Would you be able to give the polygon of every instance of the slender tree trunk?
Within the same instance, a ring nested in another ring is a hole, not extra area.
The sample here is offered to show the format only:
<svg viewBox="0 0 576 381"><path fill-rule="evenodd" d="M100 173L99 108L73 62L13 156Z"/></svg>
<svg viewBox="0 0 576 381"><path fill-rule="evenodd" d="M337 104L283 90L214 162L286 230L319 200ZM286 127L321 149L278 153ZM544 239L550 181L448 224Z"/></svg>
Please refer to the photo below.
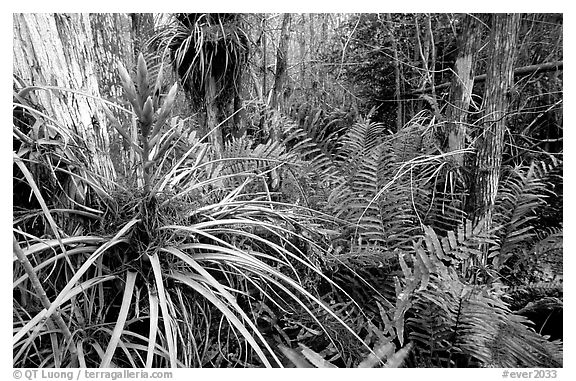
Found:
<svg viewBox="0 0 576 381"><path fill-rule="evenodd" d="M234 114L233 119L233 126L232 135L236 138L243 136L247 129L246 122L246 111L243 107L243 82L242 84L244 75L240 74L238 78L237 88L238 86L237 92L234 96L233 105Z"/></svg>
<svg viewBox="0 0 576 381"><path fill-rule="evenodd" d="M311 63L310 68L310 82L309 86L312 87L315 81L320 81L319 77L320 75L319 70L320 66L317 61L318 55L318 48L316 44L315 32L315 28L317 24L317 21L315 21L315 14L310 13L309 16L309 47ZM305 92L306 87L303 87L303 88ZM318 20L318 16L316 16L316 20Z"/></svg>
<svg viewBox="0 0 576 381"><path fill-rule="evenodd" d="M263 56L262 67L263 75L262 90L263 102L267 102L268 93L267 86L267 46L266 23L266 13L262 17L262 44Z"/></svg>
<svg viewBox="0 0 576 381"><path fill-rule="evenodd" d="M205 101L206 115L207 133L209 133L209 139L215 150L217 158L221 158L223 147L223 141L221 127L217 127L218 125L216 98L217 95L215 79L210 75L204 82L205 90Z"/></svg>
<svg viewBox="0 0 576 381"><path fill-rule="evenodd" d="M492 215L496 197L504 144L504 137L506 126L506 115L513 82L517 32L519 27L520 14L494 14L491 20L491 41L484 99L483 130L477 141L477 151L474 181L472 192L473 213L477 221L482 221L485 227L490 227L492 222ZM482 263L486 263L487 257L485 252Z"/></svg>
<svg viewBox="0 0 576 381"><path fill-rule="evenodd" d="M424 88L426 84L430 82L428 75L429 75L429 66L430 46L430 42L429 29L426 27L425 34L422 41L422 34L419 22L417 15L414 20L415 22L415 32L416 36L415 53L415 62L420 61L424 73L420 80L421 83L419 87ZM426 20L431 16L426 14L424 16Z"/></svg>
<svg viewBox="0 0 576 381"><path fill-rule="evenodd" d="M443 148L448 152L459 150L465 147L466 126L474 81L474 66L476 57L480 44L480 25L474 16L467 14L464 19L462 33L459 37L458 42L458 52L451 84L450 95L447 111L446 137ZM453 156L453 160L459 165L463 165L463 155Z"/></svg>
<svg viewBox="0 0 576 381"><path fill-rule="evenodd" d="M334 84L330 83L327 79L327 66L321 65L318 66L318 80L320 92L320 98L323 102L328 93L334 91ZM332 15L325 12L322 16L321 34L319 39L318 46L320 45L319 52L323 52L323 42L328 40L328 25L331 20ZM319 55L317 53L317 58Z"/></svg>
<svg viewBox="0 0 576 381"><path fill-rule="evenodd" d="M261 25L261 31L262 53L262 78L261 101L266 105L268 101L267 74L267 47L266 14L262 14ZM258 134L260 137L264 133L266 120L264 111L262 108L260 117Z"/></svg>
<svg viewBox="0 0 576 381"><path fill-rule="evenodd" d="M306 64L306 41L305 37L306 19L304 14L302 14L300 20L299 36L298 40L299 44L300 66L300 73L299 78L300 86L305 86L306 80L305 82Z"/></svg>
<svg viewBox="0 0 576 381"><path fill-rule="evenodd" d="M279 97L281 100L285 81L286 80L287 62L287 55L289 39L289 31L290 15L289 13L285 13L282 20L280 38L276 56L276 68L273 88L271 98L271 107L274 109L280 107Z"/></svg>
<svg viewBox="0 0 576 381"><path fill-rule="evenodd" d="M423 71L427 72L427 66L428 58L425 46L423 45L422 40L418 13L414 18L415 31L414 41L413 58L413 62L422 67ZM416 116L417 111L422 109L424 104L422 100L415 98L410 101L410 109L409 114L406 119L410 120L415 114ZM418 88L425 88L427 81L427 77L425 73L418 80ZM425 39L425 44L427 41Z"/></svg>
<svg viewBox="0 0 576 381"><path fill-rule="evenodd" d="M398 46L394 32L392 16L389 12L386 16L386 20L387 20L389 24L387 28L390 36L393 55L394 60L393 63L395 75L395 89L394 96L396 103L396 130L399 131L401 130L404 124L403 119L403 108L401 98L401 68L399 60L398 50Z"/></svg>

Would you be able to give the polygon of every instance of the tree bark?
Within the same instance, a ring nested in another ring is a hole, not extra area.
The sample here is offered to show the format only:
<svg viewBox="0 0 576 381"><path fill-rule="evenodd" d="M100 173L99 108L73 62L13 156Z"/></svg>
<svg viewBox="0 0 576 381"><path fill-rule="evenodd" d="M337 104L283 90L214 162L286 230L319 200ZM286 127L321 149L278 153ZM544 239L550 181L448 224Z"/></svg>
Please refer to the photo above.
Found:
<svg viewBox="0 0 576 381"><path fill-rule="evenodd" d="M117 68L117 62L121 61L130 72L135 66L137 56L140 51L140 43L142 31L137 25L145 18L145 14L139 15L136 20L132 15L120 14L91 14L89 18L92 26L92 35L96 52L96 68L100 91L103 97L121 105L128 109L132 109L129 103L125 98ZM110 138L110 143L109 151L116 170L126 176L130 173L136 162L136 156L128 141L113 128L108 131ZM123 111L112 108L112 112L118 121L130 131L134 142L137 138L137 129L135 118Z"/></svg>
<svg viewBox="0 0 576 381"><path fill-rule="evenodd" d="M267 85L267 45L266 16L265 13L262 17L261 31L262 39L262 46L263 56L262 67L263 75L262 90L263 102L267 101L268 94Z"/></svg>
<svg viewBox="0 0 576 381"><path fill-rule="evenodd" d="M233 124L232 137L239 138L244 135L247 129L246 121L247 119L247 114L245 109L243 105L243 79L244 75L240 73L238 80L237 86L238 88L237 92L234 96L233 103L234 116L233 117Z"/></svg>
<svg viewBox="0 0 576 381"><path fill-rule="evenodd" d="M462 149L465 147L466 126L474 81L474 66L476 57L480 44L480 26L475 17L471 15L467 14L464 19L462 32L458 40L458 53L454 68L454 72L451 84L450 95L447 111L447 120L444 147L445 151L450 152ZM463 165L463 156L460 154L452 157L454 161L457 165Z"/></svg>
<svg viewBox="0 0 576 381"><path fill-rule="evenodd" d="M322 21L320 39L317 46L319 46L316 52L314 59L318 59L322 50L322 42L327 41L328 37L328 25L330 14L325 14L320 15L322 16ZM316 65L318 72L317 76L318 78L318 88L320 89L320 93L321 99L324 99L328 86L326 67L322 65ZM314 34L311 34L311 39L314 39ZM311 28L315 24L311 24Z"/></svg>
<svg viewBox="0 0 576 381"><path fill-rule="evenodd" d="M131 27L132 37L133 43L134 57L138 56L140 52L146 52L146 44L147 40L153 36L154 32L154 18L152 13L132 13L129 14L131 21Z"/></svg>
<svg viewBox="0 0 576 381"><path fill-rule="evenodd" d="M271 107L274 109L278 108L280 103L278 98L282 95L286 77L287 63L287 56L289 37L289 32L290 14L286 12L283 16L279 44L276 56L276 68L273 88L271 98Z"/></svg>
<svg viewBox="0 0 576 381"><path fill-rule="evenodd" d="M396 38L394 33L392 16L389 12L386 16L386 20L388 21L388 25L387 29L391 40L391 45L393 53L393 63L395 75L395 89L394 96L396 103L396 130L399 131L401 130L404 124L403 119L403 110L401 96L401 69L398 52L398 46Z"/></svg>
<svg viewBox="0 0 576 381"><path fill-rule="evenodd" d="M210 76L205 81L205 101L206 113L207 133L209 133L209 139L213 147L214 147L217 158L222 158L223 144L222 128L218 126L216 98L217 94L216 89L216 85L214 77Z"/></svg>
<svg viewBox="0 0 576 381"><path fill-rule="evenodd" d="M13 74L21 78L26 85L58 87L86 93L93 96L106 99L107 95L118 96L120 89L116 77L115 63L120 60L128 67L132 67L133 59L128 16L121 14L92 15L86 14L14 14ZM69 91L52 89L47 91L36 90L29 93L30 100L45 109L46 113L85 143L91 158L92 170L105 178L113 179L116 173L110 156L111 136L107 121L98 100Z"/></svg>
<svg viewBox="0 0 576 381"><path fill-rule="evenodd" d="M510 93L513 84L514 72L513 68L516 50L516 41L520 20L520 14L494 14L492 18L489 56L491 59L488 64L484 99L483 130L477 141L477 150L474 181L472 192L473 215L477 221L481 221L486 228L490 227L492 222L492 214L496 197L504 144L504 135L506 127L506 116ZM487 260L486 252L481 260L484 265Z"/></svg>
<svg viewBox="0 0 576 381"><path fill-rule="evenodd" d="M299 81L301 87L306 86L305 76L306 70L306 34L305 36L306 19L303 13L300 18L299 25L298 41L299 45L300 67L300 73L298 81Z"/></svg>

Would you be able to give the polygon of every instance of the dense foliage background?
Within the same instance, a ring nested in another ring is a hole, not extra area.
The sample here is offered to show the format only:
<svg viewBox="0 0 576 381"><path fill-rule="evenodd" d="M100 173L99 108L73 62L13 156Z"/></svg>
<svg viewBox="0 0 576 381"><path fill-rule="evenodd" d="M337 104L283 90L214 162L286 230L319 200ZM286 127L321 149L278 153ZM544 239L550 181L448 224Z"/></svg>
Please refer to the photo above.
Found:
<svg viewBox="0 0 576 381"><path fill-rule="evenodd" d="M14 14L13 148L13 365L19 367L562 367L563 255L563 146L562 15L552 14L184 14Z"/></svg>

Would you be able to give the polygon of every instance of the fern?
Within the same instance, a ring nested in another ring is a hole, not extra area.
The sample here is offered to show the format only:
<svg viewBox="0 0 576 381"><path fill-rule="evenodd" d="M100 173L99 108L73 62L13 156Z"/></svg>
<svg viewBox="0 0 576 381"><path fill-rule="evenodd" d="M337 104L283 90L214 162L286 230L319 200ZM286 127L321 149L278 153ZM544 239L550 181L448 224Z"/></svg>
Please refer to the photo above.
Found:
<svg viewBox="0 0 576 381"><path fill-rule="evenodd" d="M504 293L500 284L471 285L461 278L452 266L446 266L445 261L449 252L458 252L474 254L467 243L473 240L487 244L493 243L481 230L469 229L473 234L467 237L459 234L441 240L428 228L424 239L415 243L416 254L411 257L412 268L403 263L403 279L399 282L397 294L401 296L396 303L394 316L400 319L396 321L398 336L404 331L403 315L408 316L405 326L408 336L416 345L416 353L422 354L436 366L459 366L473 364L484 366L510 367L525 366L559 367L562 363L561 343L550 342L530 328L526 319L512 312L503 300ZM457 238L465 238L461 245Z"/></svg>
<svg viewBox="0 0 576 381"><path fill-rule="evenodd" d="M524 290L532 290L536 288L544 288L561 289L563 278L563 233L561 229L556 228L544 233L541 233L536 236L537 240L531 245L518 248L509 258L506 263L501 269L501 273L506 282L511 285L509 292L514 293Z"/></svg>
<svg viewBox="0 0 576 381"><path fill-rule="evenodd" d="M328 205L338 217L348 221L354 227L350 240L359 244L379 242L390 250L409 247L409 243L414 234L418 234L417 217L414 206L420 202L420 196L413 197L415 193L419 193L418 186L412 187L411 180L398 175L402 167L393 150L392 139L382 134L384 130L382 125L366 121L355 124L341 139L335 161L339 166L340 182L333 190L328 200Z"/></svg>
<svg viewBox="0 0 576 381"><path fill-rule="evenodd" d="M520 244L532 241L535 237L536 231L531 223L538 217L537 210L546 205L546 199L550 194L549 185L547 179L551 171L555 169L556 165L548 165L541 162L532 164L526 167L520 167L512 168L505 172L499 186L499 190L495 206L494 223L504 227L499 234L501 247L502 263L506 260L514 249Z"/></svg>
<svg viewBox="0 0 576 381"><path fill-rule="evenodd" d="M368 205L370 200L378 193L378 159L381 153L382 147L378 147L381 149L374 150L363 156L361 160L355 159L359 162L350 177L350 180L343 183L332 193L328 201L338 217L350 222L358 225L359 229L358 233L370 240L384 240L384 230L382 224L382 218L377 204Z"/></svg>
<svg viewBox="0 0 576 381"><path fill-rule="evenodd" d="M398 142L408 141L415 131L421 134L421 130L407 129L394 134L387 133L381 124L364 120L353 124L338 141L332 156L322 144L318 143L304 130L288 123L285 132L287 145L309 165L303 169L322 177L331 189L326 200L326 211L347 222L341 238L348 241L347 245L354 251L354 246L359 245L379 243L387 250L401 249L410 251L412 239L420 234L423 223L430 223L436 215L445 222L445 227L451 228L463 220L462 201L447 201L449 190L439 194L435 189L439 174L446 162L441 156L420 156L421 145L408 162L402 161L396 153L398 149Z"/></svg>
<svg viewBox="0 0 576 381"><path fill-rule="evenodd" d="M490 258L498 257L510 247L516 247L525 232L529 207L542 206L543 197L531 197L530 194L541 195L546 187L547 171L542 167L504 181L502 187L509 190L500 195L497 213L498 225L489 231L482 230L482 224L475 225L464 219L465 185L458 168L454 167L446 155L431 155L435 149L427 137L429 133L415 126L392 135L384 135L382 127L365 120L352 126L339 141L334 156L325 155L322 170L331 174L330 181L335 185L328 198L327 211L347 222L343 233L335 243L336 250L329 262L336 268L333 279L347 290L363 311L391 339L397 339L401 345L407 340L414 344L413 364L431 366L556 366L561 363L561 343L551 343L528 327L529 322L521 316L514 314L503 300L505 296L495 271L489 266L484 268L472 267L473 259L481 254L480 247L488 247ZM310 157L323 151L304 137L302 145L294 147ZM410 146L410 138L417 134L422 138ZM399 143L407 148L401 156L397 155ZM531 347L524 349L520 343L524 341Z"/></svg>
<svg viewBox="0 0 576 381"><path fill-rule="evenodd" d="M273 172L278 168L290 162L293 156L285 152L283 145L277 142L271 141L264 144L260 144L254 145L253 141L245 136L240 138L232 138L230 142L227 142L223 155L224 166L222 170L224 174L236 175L234 179L244 178L250 175L258 175Z"/></svg>
<svg viewBox="0 0 576 381"><path fill-rule="evenodd" d="M363 160L364 156L368 155L373 152L376 147L382 142L384 128L382 124L372 122L366 120L355 123L338 142L338 151L336 155L336 162L342 169L342 173L349 176L354 174Z"/></svg>
<svg viewBox="0 0 576 381"><path fill-rule="evenodd" d="M393 140L394 146L394 151L397 152L399 161L406 162L422 155L430 155L438 152L435 143L435 137L433 133L436 126L433 119L428 111L425 110L418 113L404 126L402 130L396 133Z"/></svg>
<svg viewBox="0 0 576 381"><path fill-rule="evenodd" d="M281 122L282 133L283 137L282 141L290 151L298 155L300 159L309 162L308 170L328 182L332 181L340 176L339 172L330 154L328 153L326 144L320 141L315 140L306 130L300 127L295 123L284 118Z"/></svg>

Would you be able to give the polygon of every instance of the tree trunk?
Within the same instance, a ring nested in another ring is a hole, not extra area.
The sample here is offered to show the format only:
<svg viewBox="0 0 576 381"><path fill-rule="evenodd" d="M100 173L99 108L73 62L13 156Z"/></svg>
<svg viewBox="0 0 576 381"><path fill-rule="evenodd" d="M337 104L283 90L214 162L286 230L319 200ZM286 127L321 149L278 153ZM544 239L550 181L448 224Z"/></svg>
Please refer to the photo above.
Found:
<svg viewBox="0 0 576 381"><path fill-rule="evenodd" d="M262 52L262 85L261 94L260 98L263 104L267 104L268 99L267 76L267 47L266 14L261 14L261 30ZM265 129L265 124L266 120L264 110L261 108L261 112L258 129L258 134L261 135ZM254 82L257 83L257 81Z"/></svg>
<svg viewBox="0 0 576 381"><path fill-rule="evenodd" d="M222 128L218 126L216 98L217 97L216 84L214 77L210 76L205 81L205 101L206 113L207 133L209 133L209 139L215 150L217 158L221 158L223 149L223 145Z"/></svg>
<svg viewBox="0 0 576 381"><path fill-rule="evenodd" d="M140 52L146 52L146 44L147 40L153 36L154 32L154 19L152 13L130 13L131 24L131 28L134 52L134 57L137 57Z"/></svg>
<svg viewBox="0 0 576 381"><path fill-rule="evenodd" d="M300 71L299 80L301 86L305 86L306 80L305 82L306 62L306 37L305 33L306 23L306 19L303 13L300 18L299 27L298 41L299 45L300 67Z"/></svg>
<svg viewBox="0 0 576 381"><path fill-rule="evenodd" d="M246 121L247 119L247 114L245 109L243 105L243 94L242 96L243 88L243 83L242 83L244 75L240 74L238 80L238 92L234 95L233 104L233 112L234 110L233 122L232 137L239 138L244 135L247 129Z"/></svg>
<svg viewBox="0 0 576 381"><path fill-rule="evenodd" d="M424 37L422 42L422 34L419 23L418 16L416 16L414 20L415 22L415 32L416 36L415 53L415 62L421 61L421 66L423 71L423 75L420 79L420 83L421 83L419 87L424 88L427 83L433 84L429 77L430 73L429 63L430 53L430 47L431 37L429 28L426 28ZM428 22L430 17L428 14L424 14L425 21Z"/></svg>
<svg viewBox="0 0 576 381"><path fill-rule="evenodd" d="M103 97L116 103L123 105L126 109L132 109L129 103L125 98L117 68L117 62L121 61L129 71L135 67L136 57L139 52L142 30L137 25L144 19L144 15L140 15L136 19L132 15L120 14L90 14L93 35L94 45L97 52L96 57L96 68L100 91ZM131 147L128 141L114 129L110 129L109 133L111 142L109 151L116 170L126 176L130 174L136 163L136 154ZM134 142L137 138L136 118L123 111L112 108L112 112L118 121L129 130Z"/></svg>
<svg viewBox="0 0 576 381"><path fill-rule="evenodd" d="M401 98L401 69L398 52L398 46L394 32L392 16L389 12L386 16L386 20L388 21L388 25L387 29L391 40L391 45L394 59L393 63L395 75L395 89L394 96L396 103L396 131L400 131L404 125L403 118L403 110Z"/></svg>
<svg viewBox="0 0 576 381"><path fill-rule="evenodd" d="M451 84L450 97L448 104L447 113L446 137L443 148L448 152L459 150L465 147L466 126L474 81L474 65L480 42L480 25L474 16L467 14L464 19L462 32L458 40L458 52ZM452 157L456 164L463 165L463 156L460 154Z"/></svg>
<svg viewBox="0 0 576 381"><path fill-rule="evenodd" d="M520 19L520 14L496 14L492 16L489 56L491 59L488 64L486 85L484 99L483 130L477 141L477 150L474 181L472 192L473 215L477 221L482 221L485 227L490 227L498 187L498 183L504 145L504 135L506 127L506 115L514 74L514 62L516 50L516 40ZM487 260L486 252L481 260L484 265Z"/></svg>
<svg viewBox="0 0 576 381"><path fill-rule="evenodd" d="M262 90L263 102L267 102L268 93L267 86L267 46L266 23L266 16L265 13L262 17L262 28L261 32L262 38L262 46L263 56L262 67L263 75Z"/></svg>
<svg viewBox="0 0 576 381"><path fill-rule="evenodd" d="M287 56L289 37L289 30L288 26L290 22L290 14L286 12L283 16L279 44L276 56L276 68L274 82L271 99L271 106L274 110L279 107L279 98L282 94L286 77L287 63Z"/></svg>
<svg viewBox="0 0 576 381"><path fill-rule="evenodd" d="M27 85L58 87L82 92L92 96L106 99L108 95L118 96L120 91L116 77L115 63L120 60L128 67L132 67L133 59L130 32L130 21L126 15L118 14L95 15L81 14L13 14L14 25L13 66L14 73ZM98 100L70 91L52 89L48 91L39 90L28 93L31 101L45 109L47 114L80 139L86 143L91 160L92 170L105 178L114 179L115 172L109 152L114 135L110 135L107 120ZM115 33L106 34L110 27Z"/></svg>

